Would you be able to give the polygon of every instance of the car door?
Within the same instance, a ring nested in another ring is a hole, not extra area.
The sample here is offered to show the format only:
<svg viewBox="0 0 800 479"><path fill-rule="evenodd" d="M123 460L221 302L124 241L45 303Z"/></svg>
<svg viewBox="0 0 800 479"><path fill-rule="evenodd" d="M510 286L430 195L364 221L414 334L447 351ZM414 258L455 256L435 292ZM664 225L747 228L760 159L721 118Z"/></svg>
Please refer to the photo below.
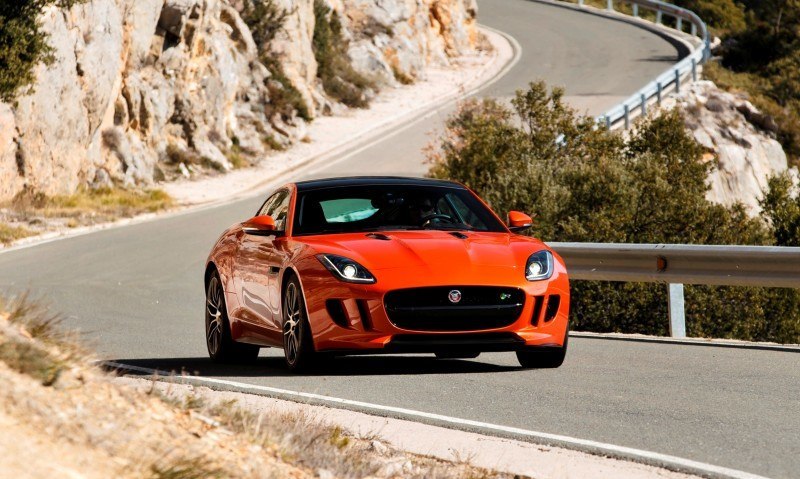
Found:
<svg viewBox="0 0 800 479"><path fill-rule="evenodd" d="M259 335L265 335L274 340L280 337L280 316L276 317L274 305L275 299L271 297L273 289L269 285L276 283L281 264L280 255L276 254L276 248L285 243L283 236L286 224L285 217L288 213L288 207L291 196L289 189L282 189L270 197L259 210L258 215L269 215L275 219L276 229L271 234L242 232L236 260L235 277L237 292L242 309L241 319L251 324Z"/></svg>

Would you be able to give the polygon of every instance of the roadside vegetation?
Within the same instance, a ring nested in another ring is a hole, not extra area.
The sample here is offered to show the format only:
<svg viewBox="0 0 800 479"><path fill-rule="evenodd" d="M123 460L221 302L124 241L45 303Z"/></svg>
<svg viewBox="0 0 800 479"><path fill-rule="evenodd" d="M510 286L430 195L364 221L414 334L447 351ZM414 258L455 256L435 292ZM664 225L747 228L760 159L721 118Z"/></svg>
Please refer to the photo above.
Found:
<svg viewBox="0 0 800 479"><path fill-rule="evenodd" d="M368 94L376 89L376 82L356 71L353 67L347 54L348 44L342 33L342 27L338 13L330 8L325 0L314 0L315 27L313 37L313 48L318 67L317 76L321 79L324 90L333 99L350 107L365 108L369 105Z"/></svg>
<svg viewBox="0 0 800 479"><path fill-rule="evenodd" d="M13 102L17 95L31 88L35 80L34 68L40 63L50 64L53 60L52 49L48 43L48 35L42 31L39 16L46 7L54 5L60 8L68 8L86 0L16 0L0 2L0 101Z"/></svg>
<svg viewBox="0 0 800 479"><path fill-rule="evenodd" d="M448 120L441 140L429 149L430 176L463 181L491 204L496 211L522 210L534 214L534 226L529 233L549 241L780 245L797 245L800 241L800 202L787 177L773 178L762 204L764 211L761 218L750 218L742 206L725 207L706 200L706 176L714 164L702 160L703 150L685 130L681 112L674 111L644 120L628 138L595 126L594 118L579 116L564 103L562 89L548 90L544 83L532 83L527 91L518 91L512 109L494 100L469 100ZM800 291L772 289L699 286L686 286L687 332L693 336L800 343ZM576 330L667 335L667 287L654 284L577 281L572 284L572 327Z"/></svg>
<svg viewBox="0 0 800 479"><path fill-rule="evenodd" d="M0 244L8 244L16 240L48 231L103 223L147 213L153 213L165 210L173 206L174 202L164 191L156 189L149 190L114 188L91 189L83 188L70 195L49 196L28 190L21 192L11 201L0 205Z"/></svg>
<svg viewBox="0 0 800 479"><path fill-rule="evenodd" d="M0 436L0 468L7 477L45 477L58 470L61 476L96 478L109 477L167 479L213 478L334 477L484 478L507 477L460 462L442 461L401 452L377 438L355 436L338 426L325 424L311 417L274 411L251 412L233 401L219 401L186 388L154 381L117 380L115 374L101 370L76 334L65 333L63 319L23 297L12 300L0 297L0 416L3 432Z"/></svg>

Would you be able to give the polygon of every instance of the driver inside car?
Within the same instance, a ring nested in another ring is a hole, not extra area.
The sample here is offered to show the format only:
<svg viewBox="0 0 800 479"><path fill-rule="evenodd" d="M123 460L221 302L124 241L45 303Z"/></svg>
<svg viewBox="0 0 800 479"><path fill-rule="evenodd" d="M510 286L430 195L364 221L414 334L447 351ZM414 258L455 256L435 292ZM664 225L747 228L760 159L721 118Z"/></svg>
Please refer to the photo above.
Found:
<svg viewBox="0 0 800 479"><path fill-rule="evenodd" d="M423 226L423 223L427 221L430 216L436 214L432 201L426 197L420 199L410 207L410 217L413 225Z"/></svg>

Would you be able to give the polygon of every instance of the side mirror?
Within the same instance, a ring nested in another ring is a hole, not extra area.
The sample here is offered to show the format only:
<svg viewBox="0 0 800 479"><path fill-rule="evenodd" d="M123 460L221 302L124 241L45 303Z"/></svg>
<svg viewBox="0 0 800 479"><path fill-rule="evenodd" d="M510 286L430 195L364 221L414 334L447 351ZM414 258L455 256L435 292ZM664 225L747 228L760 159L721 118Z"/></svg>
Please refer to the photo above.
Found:
<svg viewBox="0 0 800 479"><path fill-rule="evenodd" d="M275 228L275 221L271 216L265 215L254 217L242 223L243 230L246 234L267 236L270 235L274 235L278 233Z"/></svg>
<svg viewBox="0 0 800 479"><path fill-rule="evenodd" d="M508 214L508 225L510 230L514 232L522 231L532 226L533 222L530 216L524 213L517 211L510 211Z"/></svg>

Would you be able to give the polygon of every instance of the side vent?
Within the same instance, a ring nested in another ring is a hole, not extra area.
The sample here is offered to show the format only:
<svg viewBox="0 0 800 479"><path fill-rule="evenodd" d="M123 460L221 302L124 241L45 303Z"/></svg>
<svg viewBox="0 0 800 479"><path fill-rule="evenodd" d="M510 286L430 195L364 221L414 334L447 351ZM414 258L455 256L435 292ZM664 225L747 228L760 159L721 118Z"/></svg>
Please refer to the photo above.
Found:
<svg viewBox="0 0 800 479"><path fill-rule="evenodd" d="M337 299L328 299L325 303L327 311L334 323L343 328L350 328L348 317L341 300Z"/></svg>
<svg viewBox="0 0 800 479"><path fill-rule="evenodd" d="M541 317L542 309L544 301L544 296L534 296L534 307L533 314L531 319L531 323L534 327L538 325Z"/></svg>
<svg viewBox="0 0 800 479"><path fill-rule="evenodd" d="M360 317L361 317L362 324L365 331L369 331L373 329L371 315L367 300L360 299L356 301Z"/></svg>
<svg viewBox="0 0 800 479"><path fill-rule="evenodd" d="M467 239L468 239L468 236L466 234L459 232L451 232L450 234L455 237L462 240Z"/></svg>
<svg viewBox="0 0 800 479"><path fill-rule="evenodd" d="M546 309L545 314L545 322L549 322L555 319L559 309L560 305L560 295L551 295L548 300Z"/></svg>

